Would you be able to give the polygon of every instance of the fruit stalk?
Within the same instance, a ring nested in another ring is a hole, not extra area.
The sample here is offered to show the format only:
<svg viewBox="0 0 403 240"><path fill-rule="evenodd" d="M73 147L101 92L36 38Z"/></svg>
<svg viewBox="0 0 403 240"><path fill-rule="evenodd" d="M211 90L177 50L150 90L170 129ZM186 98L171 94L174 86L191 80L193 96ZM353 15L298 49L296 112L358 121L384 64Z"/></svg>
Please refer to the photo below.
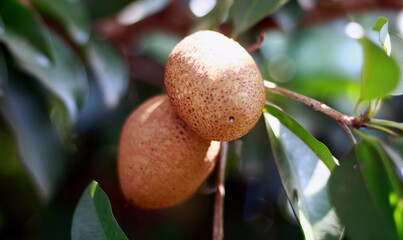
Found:
<svg viewBox="0 0 403 240"><path fill-rule="evenodd" d="M213 240L222 240L224 235L223 216L223 206L225 194L225 188L224 184L225 178L225 172L227 159L228 147L228 142L222 142L220 155L220 159L218 160L217 167L216 184L216 188L214 205L214 209L213 232Z"/></svg>
<svg viewBox="0 0 403 240"><path fill-rule="evenodd" d="M285 96L298 101L307 105L317 111L319 111L325 114L339 122L344 124L348 126L352 126L356 128L364 127L366 123L358 121L354 116L347 115L340 112L330 107L322 102L316 100L308 97L289 90L279 87L275 84L269 81L265 80L264 85L267 90L274 93Z"/></svg>

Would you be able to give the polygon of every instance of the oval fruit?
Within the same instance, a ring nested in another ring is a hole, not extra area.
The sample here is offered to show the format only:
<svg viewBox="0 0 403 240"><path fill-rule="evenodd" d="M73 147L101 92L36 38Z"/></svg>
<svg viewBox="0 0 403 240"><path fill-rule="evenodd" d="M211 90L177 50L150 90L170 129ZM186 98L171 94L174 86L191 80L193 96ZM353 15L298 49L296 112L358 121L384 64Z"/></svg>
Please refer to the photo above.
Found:
<svg viewBox="0 0 403 240"><path fill-rule="evenodd" d="M190 128L206 139L220 141L229 141L237 139L249 132L257 122L261 115L265 102L265 91L263 79L255 62L245 49L236 42L219 33L210 31L199 31L185 38L175 46L168 59L165 72L165 87L173 105L178 114Z"/></svg>
<svg viewBox="0 0 403 240"><path fill-rule="evenodd" d="M160 95L147 100L131 113L123 127L120 140L118 158L118 172L121 189L128 202L137 207L147 209L159 209L177 205L190 197L198 190L215 166L216 158L219 153L220 143L206 140L196 134L177 116L167 95Z"/></svg>

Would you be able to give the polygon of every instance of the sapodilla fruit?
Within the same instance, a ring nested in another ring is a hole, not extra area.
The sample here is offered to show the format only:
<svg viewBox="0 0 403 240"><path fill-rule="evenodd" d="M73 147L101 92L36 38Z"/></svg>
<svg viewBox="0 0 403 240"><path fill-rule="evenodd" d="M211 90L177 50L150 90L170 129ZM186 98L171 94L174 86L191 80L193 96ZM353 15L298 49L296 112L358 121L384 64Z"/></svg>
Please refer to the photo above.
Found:
<svg viewBox="0 0 403 240"><path fill-rule="evenodd" d="M255 62L245 49L236 42L219 33L211 31L199 31L185 38L177 44L170 54L165 71L165 87L172 103L179 116L185 121L188 126L205 139L220 141L229 141L237 139L249 132L257 122L261 115L265 102L265 92L263 79Z"/></svg>
<svg viewBox="0 0 403 240"><path fill-rule="evenodd" d="M175 112L167 95L160 95L147 100L131 113L123 127L120 140L118 156L118 172L121 189L126 200L133 205L145 209L159 209L177 205L192 196L199 188L214 168L221 143L203 139L191 130Z"/></svg>

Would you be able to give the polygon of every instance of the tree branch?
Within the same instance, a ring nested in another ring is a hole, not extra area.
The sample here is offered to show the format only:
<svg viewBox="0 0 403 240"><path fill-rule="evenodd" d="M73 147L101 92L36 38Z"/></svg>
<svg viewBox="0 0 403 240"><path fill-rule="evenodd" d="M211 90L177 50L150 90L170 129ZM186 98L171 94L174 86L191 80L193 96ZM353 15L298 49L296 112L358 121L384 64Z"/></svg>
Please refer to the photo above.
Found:
<svg viewBox="0 0 403 240"><path fill-rule="evenodd" d="M342 113L330 107L322 102L316 100L289 90L279 87L275 84L266 80L265 79L264 85L267 90L274 93L285 96L298 101L307 105L317 111L319 111L325 114L339 122L349 126L352 126L356 128L364 127L365 123L358 121L355 117L348 115Z"/></svg>
<svg viewBox="0 0 403 240"><path fill-rule="evenodd" d="M217 166L216 184L216 188L214 206L214 210L213 233L213 240L222 240L224 235L223 216L223 206L225 194L225 188L224 184L225 178L225 172L227 159L228 147L228 142L222 142L220 156Z"/></svg>

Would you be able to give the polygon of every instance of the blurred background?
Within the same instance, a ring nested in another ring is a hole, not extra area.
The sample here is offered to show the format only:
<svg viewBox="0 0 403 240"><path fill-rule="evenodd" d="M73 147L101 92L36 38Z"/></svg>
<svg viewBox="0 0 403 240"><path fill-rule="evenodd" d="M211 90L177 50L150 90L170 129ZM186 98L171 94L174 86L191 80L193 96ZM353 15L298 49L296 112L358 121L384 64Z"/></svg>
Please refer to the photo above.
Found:
<svg viewBox="0 0 403 240"><path fill-rule="evenodd" d="M70 239L71 224L74 210L83 191L92 180L96 180L109 197L117 221L129 239L211 239L212 231L214 174L193 198L176 207L164 210L148 211L137 209L127 204L120 191L117 179L116 160L120 131L127 116L137 105L153 95L164 93L164 67L170 51L183 37L196 30L212 28L235 38L245 49L260 41L263 32L264 40L260 48L251 53L265 78L287 88L325 102L329 105L347 114L354 114L354 105L358 98L362 58L360 45L346 33L350 21L355 21L363 26L369 38L377 42L377 33L372 30L378 17L387 17L390 31L399 36L403 35L403 2L399 0L306 0L274 1L277 7L269 6L272 10L256 12L256 19L244 19L239 11L247 0L80 0L2 0L0 6L0 239ZM295 220L282 187L271 152L265 124L262 118L253 130L241 139L231 142L227 169L224 226L226 239L304 239L301 231ZM291 100L268 93L267 99L280 106L317 138L325 143L336 158L341 157L349 150L348 139L336 123L331 119ZM385 102L379 115L383 118L403 122L403 102L401 97L396 97ZM242 27L243 21L251 23Z"/></svg>

